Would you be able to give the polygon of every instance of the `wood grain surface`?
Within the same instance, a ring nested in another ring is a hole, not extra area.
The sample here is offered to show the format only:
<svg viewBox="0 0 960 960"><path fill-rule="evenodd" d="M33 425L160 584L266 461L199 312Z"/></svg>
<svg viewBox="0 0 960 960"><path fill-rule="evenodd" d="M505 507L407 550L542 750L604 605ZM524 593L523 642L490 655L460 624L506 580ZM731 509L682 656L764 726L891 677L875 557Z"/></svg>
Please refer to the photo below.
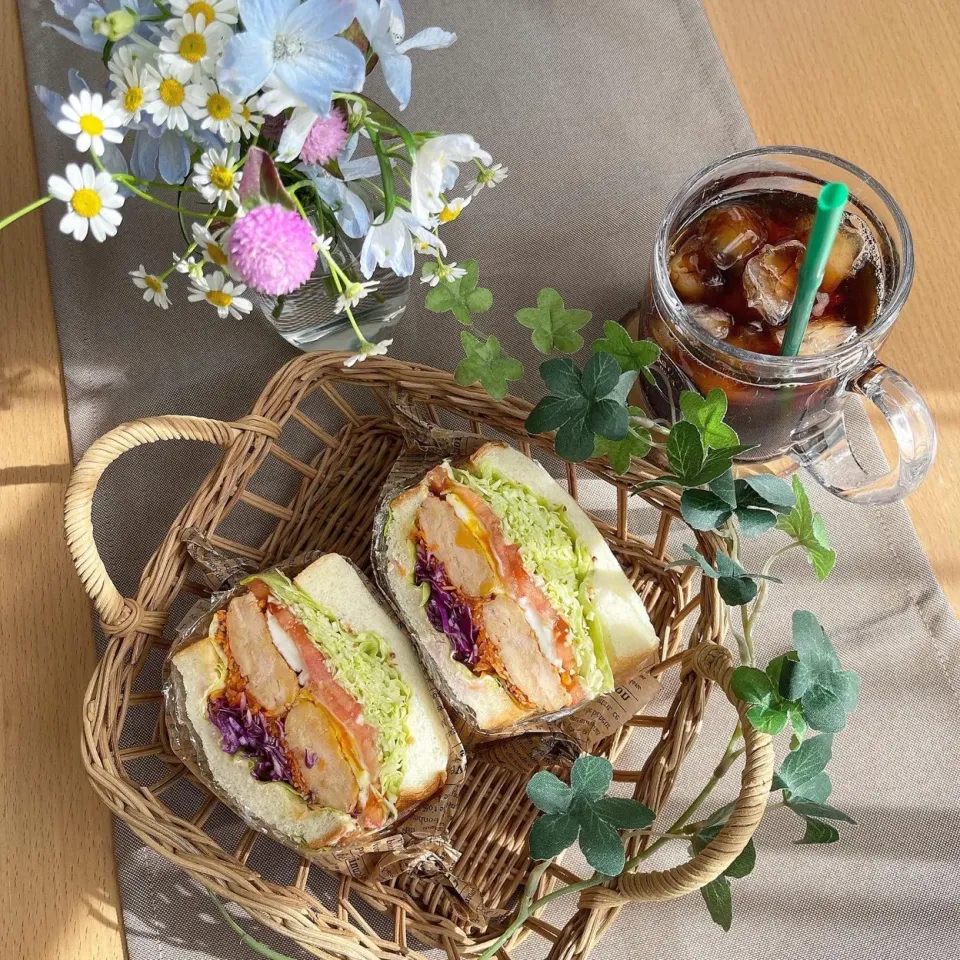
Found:
<svg viewBox="0 0 960 960"><path fill-rule="evenodd" d="M0 235L0 476L0 563L6 586L0 593L0 636L4 637L0 672L0 926L0 955L39 960L118 960L123 957L110 818L87 781L80 758L80 706L83 689L95 663L90 610L62 539L62 503L71 465L60 363L41 221L35 214L19 221ZM0 139L0 211L10 212L39 196L16 3L3 0L3 26L0 62L0 104L7 134Z"/></svg>
<svg viewBox="0 0 960 960"><path fill-rule="evenodd" d="M4 655L0 675L0 826L0 938L4 956L52 960L118 960L123 957L109 820L87 782L80 763L78 703L94 659L90 614L61 538L61 506L70 463L59 358L40 220L34 216L3 232L0 256L0 557L8 586L0 595ZM933 410L941 436L940 460L925 486L907 502L927 552L955 610L960 608L960 487L954 481L960 467L960 397L952 247L960 222L960 195L956 181L960 141L960 11L955 0L845 0L704 0L706 10L761 143L805 143L845 156L881 179L900 201L913 228L919 269L914 293L883 356L917 384ZM0 90L7 135L0 142L0 211L9 211L37 196L22 53L14 0L4 0Z"/></svg>

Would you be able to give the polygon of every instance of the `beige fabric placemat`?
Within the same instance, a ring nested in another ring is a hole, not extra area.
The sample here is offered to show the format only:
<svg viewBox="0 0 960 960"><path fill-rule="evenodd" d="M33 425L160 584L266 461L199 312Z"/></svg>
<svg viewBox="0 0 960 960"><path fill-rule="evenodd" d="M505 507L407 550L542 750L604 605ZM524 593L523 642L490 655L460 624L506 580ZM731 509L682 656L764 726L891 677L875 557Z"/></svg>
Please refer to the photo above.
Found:
<svg viewBox="0 0 960 960"><path fill-rule="evenodd" d="M416 56L410 126L470 132L511 170L508 182L478 199L446 236L456 259L476 258L498 305L483 321L511 354L535 364L526 333L511 318L544 284L558 287L571 305L590 307L598 320L618 317L636 301L645 280L651 237L667 199L690 173L710 160L753 144L751 132L698 0L628 0L590 4L576 0L464 3L406 0L410 27L438 24L456 30L461 40L449 51ZM883 958L938 960L960 956L960 815L957 798L960 633L903 508L854 509L815 493L841 557L835 575L819 589L801 559L783 569L788 581L762 631L761 646L769 657L787 648L789 612L798 604L816 611L849 665L863 675L863 698L852 729L837 739L834 802L858 820L839 845L823 848L793 848L798 829L780 811L760 828L758 870L734 884L735 927L728 935L712 924L700 898L628 908L595 952L596 958L868 960ZM179 247L179 231L169 218L130 202L119 237L106 244L77 244L57 233L58 209L45 208L49 255L66 381L74 451L78 455L99 435L123 420L163 413L199 414L233 420L245 412L276 368L295 354L260 318L221 322L183 300L163 314L143 302L126 275L141 262L158 264ZM196 444L164 444L124 458L107 476L98 503L98 544L121 590L128 595L166 527L218 455ZM192 884L118 825L117 860L131 960L179 960L247 955ZM20 0L30 81L64 91L68 64L100 79L96 58L39 26L50 14L48 0ZM458 328L422 310L422 291L416 288L393 354L450 368L456 363ZM673 806L695 794L726 740L731 715L716 701ZM77 155L34 103L34 126L42 180ZM272 876L291 869L279 847L259 843L250 862ZM226 816L212 825L228 843L240 828ZM138 538L129 536L129 517L140 520Z"/></svg>

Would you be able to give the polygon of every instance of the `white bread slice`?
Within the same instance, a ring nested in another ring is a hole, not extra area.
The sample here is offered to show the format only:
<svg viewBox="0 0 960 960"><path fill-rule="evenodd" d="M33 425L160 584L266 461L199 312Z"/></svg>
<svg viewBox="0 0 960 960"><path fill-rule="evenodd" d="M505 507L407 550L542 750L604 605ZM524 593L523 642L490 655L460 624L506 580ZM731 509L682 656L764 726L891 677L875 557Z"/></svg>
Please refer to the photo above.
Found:
<svg viewBox="0 0 960 960"><path fill-rule="evenodd" d="M603 631L604 643L615 680L620 681L632 675L657 649L659 642L644 605L626 577L601 533L573 498L539 464L505 444L488 443L462 464L467 470L488 462L497 472L526 486L531 492L549 502L564 507L571 524L594 558L594 571L588 584ZM464 665L453 660L449 640L431 625L422 606L421 588L411 582L415 553L409 539L418 507L429 491L425 479L388 503L389 516L383 536L385 549L374 559L404 622L436 665L448 699L471 713L478 730L492 732L508 727L531 714L519 706L493 676L477 677Z"/></svg>
<svg viewBox="0 0 960 960"><path fill-rule="evenodd" d="M216 641L209 636L182 649L172 658L170 666L170 686L166 695L177 701L173 707L175 714L185 714L203 779L210 781L217 794L259 827L284 838L296 846L318 849L332 845L357 830L356 822L346 814L327 809L312 809L290 789L279 783L266 783L255 780L250 773L250 762L238 754L232 756L222 751L220 733L209 719L207 712L207 693L217 680L220 657Z"/></svg>
<svg viewBox="0 0 960 960"><path fill-rule="evenodd" d="M394 656L397 669L412 693L408 726L409 738L403 778L397 803L401 811L434 794L445 781L449 755L449 745L445 724L411 642L375 599L353 565L340 555L328 554L314 562L296 577L294 583L335 616L351 632L373 631L384 640Z"/></svg>
<svg viewBox="0 0 960 960"><path fill-rule="evenodd" d="M185 717L201 778L208 781L217 794L251 822L299 849L318 851L337 844L342 840L363 835L353 818L336 810L312 808L283 784L260 782L251 777L249 759L222 752L220 733L207 717L207 694L217 682L221 657L217 643L210 635L179 650L170 660L170 674L166 694L168 715ZM399 672L412 693L408 729L410 737L397 807L400 814L434 794L446 780L450 749L445 722L409 640L380 606L353 566L345 558L332 554L320 558L295 578L297 585L336 616L349 631L375 631L391 649ZM173 722L174 743L179 737L179 724Z"/></svg>

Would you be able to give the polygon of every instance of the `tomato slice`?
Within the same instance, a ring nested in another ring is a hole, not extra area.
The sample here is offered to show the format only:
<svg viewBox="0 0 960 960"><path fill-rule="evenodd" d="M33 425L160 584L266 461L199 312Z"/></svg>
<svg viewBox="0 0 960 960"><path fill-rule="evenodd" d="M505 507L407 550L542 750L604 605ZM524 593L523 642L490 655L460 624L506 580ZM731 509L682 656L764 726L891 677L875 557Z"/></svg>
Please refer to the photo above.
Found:
<svg viewBox="0 0 960 960"><path fill-rule="evenodd" d="M438 467L430 472L427 479L432 490L437 493L453 493L467 505L481 523L486 533L490 550L497 558L505 585L515 599L524 599L541 618L552 625L558 654L562 664L561 680L577 702L586 696L576 676L576 664L568 624L556 611L544 593L526 570L519 548L505 539L500 519L483 498L470 488L455 482L446 471Z"/></svg>

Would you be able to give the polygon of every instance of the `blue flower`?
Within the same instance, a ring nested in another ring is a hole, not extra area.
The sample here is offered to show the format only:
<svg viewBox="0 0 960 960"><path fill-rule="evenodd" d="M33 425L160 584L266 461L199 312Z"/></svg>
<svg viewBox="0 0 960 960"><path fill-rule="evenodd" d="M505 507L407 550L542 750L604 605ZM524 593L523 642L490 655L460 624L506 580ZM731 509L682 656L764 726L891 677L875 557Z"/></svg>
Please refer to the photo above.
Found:
<svg viewBox="0 0 960 960"><path fill-rule="evenodd" d="M434 49L450 46L456 39L456 35L435 27L427 28L408 40L404 40L405 25L403 15L398 0L383 0L379 6L376 0L357 0L356 16L373 49L379 57L387 87L396 98L402 111L410 102L412 67L407 51L415 48Z"/></svg>
<svg viewBox="0 0 960 960"><path fill-rule="evenodd" d="M155 180L158 173L165 183L174 185L183 183L190 171L191 143L183 134L157 125L148 115L144 114L138 124L129 125L136 130L130 161L130 166L134 175L144 180Z"/></svg>
<svg viewBox="0 0 960 960"><path fill-rule="evenodd" d="M337 35L349 26L355 15L355 0L307 0L302 4L295 0L240 0L240 14L245 30L236 34L228 41L219 64L218 75L221 85L234 95L243 99L253 94L272 76L306 106L321 116L328 117L334 91L353 92L361 90L365 77L365 59L363 53L351 42Z"/></svg>

